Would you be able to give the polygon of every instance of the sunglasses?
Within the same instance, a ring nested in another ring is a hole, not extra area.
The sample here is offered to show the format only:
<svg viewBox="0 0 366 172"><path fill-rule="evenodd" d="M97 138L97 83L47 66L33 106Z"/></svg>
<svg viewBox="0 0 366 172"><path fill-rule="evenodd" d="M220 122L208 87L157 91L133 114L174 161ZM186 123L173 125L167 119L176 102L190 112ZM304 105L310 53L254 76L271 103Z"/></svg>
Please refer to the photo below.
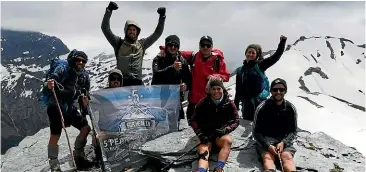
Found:
<svg viewBox="0 0 366 172"><path fill-rule="evenodd" d="M208 47L206 48L211 48L212 45L210 44L206 44L202 43L199 45L203 48Z"/></svg>
<svg viewBox="0 0 366 172"><path fill-rule="evenodd" d="M84 59L76 58L75 61L78 62L83 62L85 64L87 61Z"/></svg>
<svg viewBox="0 0 366 172"><path fill-rule="evenodd" d="M120 77L112 77L111 76L110 81L121 81L123 79Z"/></svg>
<svg viewBox="0 0 366 172"><path fill-rule="evenodd" d="M170 43L166 45L169 47L174 47L178 48L179 46L178 45L173 43Z"/></svg>
<svg viewBox="0 0 366 172"><path fill-rule="evenodd" d="M283 88L272 88L271 90L274 92L279 92L277 91L283 92L287 89Z"/></svg>

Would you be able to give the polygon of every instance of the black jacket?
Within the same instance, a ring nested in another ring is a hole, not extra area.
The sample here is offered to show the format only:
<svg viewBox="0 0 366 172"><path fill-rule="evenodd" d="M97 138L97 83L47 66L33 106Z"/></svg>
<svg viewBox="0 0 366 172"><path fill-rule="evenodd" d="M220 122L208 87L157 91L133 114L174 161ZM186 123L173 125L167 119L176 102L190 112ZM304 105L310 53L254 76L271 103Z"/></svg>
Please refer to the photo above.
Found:
<svg viewBox="0 0 366 172"><path fill-rule="evenodd" d="M178 55L179 59L179 60L182 64L182 70L180 71L176 71L173 66L173 65L176 60L177 59L172 57L167 54L165 57L157 56L153 59L152 67L153 71L153 76L151 85L168 85L172 84L172 85L181 83L181 81L187 85L188 90L191 82L191 74L189 66L187 62L180 54Z"/></svg>
<svg viewBox="0 0 366 172"><path fill-rule="evenodd" d="M63 71L62 67L61 66L56 68L54 72L50 75L50 79L54 79L56 81L54 86L56 95L60 104L61 107L62 104L66 104L70 105L73 104L80 94L82 89L84 89L89 92L90 90L90 79L88 74L85 70L82 72L76 73L74 69L70 67L68 67L66 71ZM51 98L50 101L50 105L54 105L55 101L53 98ZM63 89L58 87L56 82L60 83L62 85ZM47 84L46 83L45 85L50 95L52 90L48 90ZM52 95L50 96L53 97Z"/></svg>
<svg viewBox="0 0 366 172"><path fill-rule="evenodd" d="M238 109L239 107L239 102L242 100L250 100L250 99L258 96L258 95L262 90L263 89L261 83L262 83L262 79L258 73L254 70L255 65L258 64L259 69L263 72L263 75L267 69L273 65L279 60L283 53L285 48L286 40L281 40L276 51L273 55L269 57L259 61L255 60L252 60L248 62L245 59L241 68L243 69L239 71L238 72L239 68L237 69L236 82L236 89L234 101Z"/></svg>
<svg viewBox="0 0 366 172"><path fill-rule="evenodd" d="M230 132L234 131L238 127L239 123L239 119L238 112L233 101L228 98L228 93L224 90L224 96L222 100L217 106L213 101L209 95L208 95L203 99L196 105L195 111L191 118L191 126L196 134L201 132L203 135L209 136L216 130L214 129L219 129L223 127L228 127Z"/></svg>
<svg viewBox="0 0 366 172"><path fill-rule="evenodd" d="M271 145L278 144L273 142L273 140L276 140L284 142L286 146L292 145L297 133L297 114L295 106L293 104L286 100L280 105L277 105L272 98L262 102L258 107L255 113L254 125L253 132L254 137L259 144L267 149Z"/></svg>

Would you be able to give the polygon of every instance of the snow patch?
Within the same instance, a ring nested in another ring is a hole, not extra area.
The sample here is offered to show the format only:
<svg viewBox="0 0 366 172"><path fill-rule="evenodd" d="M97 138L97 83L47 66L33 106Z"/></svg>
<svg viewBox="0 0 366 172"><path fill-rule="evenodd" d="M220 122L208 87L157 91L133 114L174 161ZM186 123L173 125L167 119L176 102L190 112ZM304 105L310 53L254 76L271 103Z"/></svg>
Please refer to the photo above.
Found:
<svg viewBox="0 0 366 172"><path fill-rule="evenodd" d="M29 51L25 51L25 52L22 53L24 54L29 54Z"/></svg>
<svg viewBox="0 0 366 172"><path fill-rule="evenodd" d="M20 57L13 59L13 62L20 62L22 60L21 57Z"/></svg>
<svg viewBox="0 0 366 172"><path fill-rule="evenodd" d="M31 96L33 92L34 91L29 90L25 90L19 95L22 97L29 97L27 96L31 97Z"/></svg>

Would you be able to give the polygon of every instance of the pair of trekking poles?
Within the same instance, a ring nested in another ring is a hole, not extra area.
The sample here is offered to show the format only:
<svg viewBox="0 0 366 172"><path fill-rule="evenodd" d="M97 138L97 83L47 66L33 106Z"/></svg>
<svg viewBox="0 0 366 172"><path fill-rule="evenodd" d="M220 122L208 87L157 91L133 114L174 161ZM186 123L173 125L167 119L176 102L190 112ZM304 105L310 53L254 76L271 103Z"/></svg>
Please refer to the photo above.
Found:
<svg viewBox="0 0 366 172"><path fill-rule="evenodd" d="M65 133L68 144L69 149L73 164L74 168L73 172L74 171L77 172L77 168L75 160L71 146L69 137L67 132L61 108L58 101L54 88L52 88L52 93L57 105L61 119L61 121L62 127ZM94 126L93 121L94 119L90 113L89 116L92 122L92 129L94 136L95 139L97 139L96 136L96 132ZM98 154L101 156L102 156L100 145L98 140L96 140L97 147L99 147L98 151L101 151L97 153L95 148L95 152L96 156ZM105 167L104 168L103 158L101 157L101 163L100 161L102 167L100 168L104 169ZM88 107L88 111L91 113L93 112L92 111L89 105L87 105ZM89 96L86 90L86 95L88 98L89 100ZM80 107L80 103L79 101L79 105ZM80 108L81 110L81 107Z"/></svg>

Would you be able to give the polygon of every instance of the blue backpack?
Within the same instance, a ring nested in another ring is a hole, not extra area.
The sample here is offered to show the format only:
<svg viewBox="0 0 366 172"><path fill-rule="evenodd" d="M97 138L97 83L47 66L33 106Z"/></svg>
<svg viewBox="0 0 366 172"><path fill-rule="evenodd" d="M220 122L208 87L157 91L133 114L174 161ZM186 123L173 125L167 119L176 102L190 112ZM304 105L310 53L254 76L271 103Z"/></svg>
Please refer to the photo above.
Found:
<svg viewBox="0 0 366 172"><path fill-rule="evenodd" d="M46 83L52 73L54 73L56 67L61 66L66 75L67 73L68 64L67 60L59 59L52 59L50 65L50 69L47 71L45 79L44 83L45 81ZM44 90L48 88L46 88L43 86L41 98L42 104L47 106L48 105L49 97L53 95L51 95L49 94L48 90ZM60 82L62 84L66 78L67 77L63 76Z"/></svg>
<svg viewBox="0 0 366 172"><path fill-rule="evenodd" d="M270 85L268 77L265 75L264 74L259 68L258 64L257 63L254 67L254 70L260 75L262 79L262 83L264 86L264 88L259 95L251 100L252 102L256 99L259 99L261 101L266 100L270 94ZM237 75L238 74L242 73L242 67L239 67L237 71Z"/></svg>

